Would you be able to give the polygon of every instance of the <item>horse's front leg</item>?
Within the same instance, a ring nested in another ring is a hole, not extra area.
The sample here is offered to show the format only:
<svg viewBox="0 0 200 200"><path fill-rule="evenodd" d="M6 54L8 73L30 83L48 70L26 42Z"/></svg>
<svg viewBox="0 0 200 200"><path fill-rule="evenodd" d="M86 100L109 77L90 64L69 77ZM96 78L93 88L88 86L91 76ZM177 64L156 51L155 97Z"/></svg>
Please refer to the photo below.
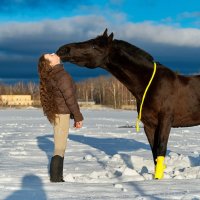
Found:
<svg viewBox="0 0 200 200"><path fill-rule="evenodd" d="M148 126L144 124L144 130L146 135L151 148L152 153L153 157L154 163L156 166L157 153L157 149L154 147L157 145L153 144L156 142L154 140L156 128Z"/></svg>
<svg viewBox="0 0 200 200"><path fill-rule="evenodd" d="M165 115L160 117L158 126L156 131L157 133L155 136L156 143L157 155L155 171L155 179L162 179L164 175L164 170L166 167L164 163L164 161L167 149L167 145L170 131L171 127L171 121L172 123L171 116L169 115Z"/></svg>

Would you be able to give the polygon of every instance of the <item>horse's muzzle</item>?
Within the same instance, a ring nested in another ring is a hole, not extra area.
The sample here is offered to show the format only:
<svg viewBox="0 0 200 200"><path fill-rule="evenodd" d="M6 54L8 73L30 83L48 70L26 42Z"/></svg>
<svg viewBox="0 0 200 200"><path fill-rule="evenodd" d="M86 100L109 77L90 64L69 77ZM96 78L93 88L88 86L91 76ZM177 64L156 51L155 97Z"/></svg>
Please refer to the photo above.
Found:
<svg viewBox="0 0 200 200"><path fill-rule="evenodd" d="M68 47L63 47L59 48L56 52L56 54L62 59L60 60L64 60L67 59L70 55L69 56L70 50L70 48Z"/></svg>

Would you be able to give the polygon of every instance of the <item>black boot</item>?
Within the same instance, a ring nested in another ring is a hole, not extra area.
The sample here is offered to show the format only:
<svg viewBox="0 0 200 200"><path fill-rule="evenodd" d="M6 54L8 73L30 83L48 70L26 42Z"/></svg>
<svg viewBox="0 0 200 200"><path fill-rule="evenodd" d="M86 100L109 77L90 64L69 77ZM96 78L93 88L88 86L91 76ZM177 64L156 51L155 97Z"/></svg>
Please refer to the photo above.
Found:
<svg viewBox="0 0 200 200"><path fill-rule="evenodd" d="M56 155L52 157L50 165L50 181L53 182L64 182L63 177L63 165L64 157L58 156L60 155Z"/></svg>

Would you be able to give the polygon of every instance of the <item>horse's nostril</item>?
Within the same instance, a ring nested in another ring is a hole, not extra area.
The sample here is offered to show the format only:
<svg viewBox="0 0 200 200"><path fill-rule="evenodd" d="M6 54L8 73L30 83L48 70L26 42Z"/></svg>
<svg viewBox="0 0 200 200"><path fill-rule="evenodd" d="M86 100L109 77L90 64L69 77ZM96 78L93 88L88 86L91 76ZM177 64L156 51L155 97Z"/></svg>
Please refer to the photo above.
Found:
<svg viewBox="0 0 200 200"><path fill-rule="evenodd" d="M56 52L57 55L60 56L61 56L63 52L62 51L61 49L58 49Z"/></svg>
<svg viewBox="0 0 200 200"><path fill-rule="evenodd" d="M63 47L65 48L61 48L57 50L56 54L59 56L65 56L69 54L70 52L70 48L68 47Z"/></svg>

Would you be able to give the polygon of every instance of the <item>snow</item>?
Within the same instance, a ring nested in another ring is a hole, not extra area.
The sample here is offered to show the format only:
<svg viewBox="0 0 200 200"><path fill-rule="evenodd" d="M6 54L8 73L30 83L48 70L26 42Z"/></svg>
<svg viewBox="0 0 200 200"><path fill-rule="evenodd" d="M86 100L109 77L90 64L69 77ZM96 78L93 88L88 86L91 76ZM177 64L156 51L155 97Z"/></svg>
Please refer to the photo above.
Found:
<svg viewBox="0 0 200 200"><path fill-rule="evenodd" d="M53 131L51 126L40 109L4 109L0 110L0 189L0 199L5 200L45 200L49 199L70 200L119 200L123 199L130 200L169 199L196 200L200 198L200 126L185 128L172 129L169 140L166 161L167 166L163 180L153 180L154 167L151 152L143 128L138 134L134 127L137 114L135 111L111 110L113 109L92 110L88 109L82 110L85 119L83 128L79 130L72 128L73 122L72 120L64 163L64 178L66 182L62 183L50 183L48 169L53 150Z"/></svg>

